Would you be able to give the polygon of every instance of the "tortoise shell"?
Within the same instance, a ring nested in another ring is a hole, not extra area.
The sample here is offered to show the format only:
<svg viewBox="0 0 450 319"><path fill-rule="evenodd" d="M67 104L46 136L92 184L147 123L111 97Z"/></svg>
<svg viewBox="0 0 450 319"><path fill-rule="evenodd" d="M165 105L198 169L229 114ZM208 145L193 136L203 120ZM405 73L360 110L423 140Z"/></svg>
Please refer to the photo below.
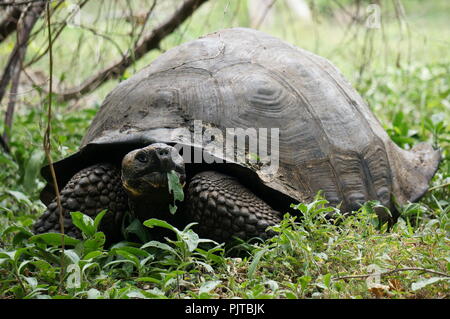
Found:
<svg viewBox="0 0 450 319"><path fill-rule="evenodd" d="M213 156L240 167L260 184L295 201L309 202L320 189L332 205L340 204L343 210L356 209L360 203L369 200L378 200L387 207L393 207L392 194L400 204L416 200L424 194L440 160L440 153L423 143L408 151L401 149L394 144L361 97L328 60L259 31L242 28L234 28L219 31L171 49L160 56L148 66L132 77L122 82L107 96L83 140L79 152L55 164L61 187L78 170L90 164L116 157L120 158L130 149L156 142L186 145L197 148L205 148L205 141L196 143L179 132L194 131L195 120L200 120L204 127L211 127L225 134L227 128L256 128L279 129L278 150L273 151L278 158L278 171L269 173L262 165L253 165L244 160L208 149ZM224 139L209 139L209 143L220 145ZM43 175L50 181L48 169L43 169ZM264 141L273 142L272 135Z"/></svg>

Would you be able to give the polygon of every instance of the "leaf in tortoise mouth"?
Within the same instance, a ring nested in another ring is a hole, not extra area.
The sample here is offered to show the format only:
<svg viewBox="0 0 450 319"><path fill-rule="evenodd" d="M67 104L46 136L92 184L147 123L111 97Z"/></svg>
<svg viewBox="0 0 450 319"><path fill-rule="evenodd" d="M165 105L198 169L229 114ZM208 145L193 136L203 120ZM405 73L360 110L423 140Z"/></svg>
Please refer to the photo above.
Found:
<svg viewBox="0 0 450 319"><path fill-rule="evenodd" d="M184 199L183 185L180 182L179 176L177 175L175 171L171 170L171 171L167 173L167 177L168 183L169 192L173 194L174 200L173 206L169 205L170 212L171 214L175 214L177 207L175 204L176 200L183 201Z"/></svg>

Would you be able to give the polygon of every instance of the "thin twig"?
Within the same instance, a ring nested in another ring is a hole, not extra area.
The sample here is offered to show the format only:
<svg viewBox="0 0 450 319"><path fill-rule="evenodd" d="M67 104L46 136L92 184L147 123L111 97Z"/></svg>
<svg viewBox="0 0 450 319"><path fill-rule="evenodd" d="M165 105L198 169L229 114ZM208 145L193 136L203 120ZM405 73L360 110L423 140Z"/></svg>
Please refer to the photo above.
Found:
<svg viewBox="0 0 450 319"><path fill-rule="evenodd" d="M0 135L0 145L3 149L5 152L9 154L10 153L10 149L8 145L4 139L3 136Z"/></svg>
<svg viewBox="0 0 450 319"><path fill-rule="evenodd" d="M434 274L445 277L450 277L450 275L440 272L424 268L418 267L412 267L408 268L401 268L390 270L385 272L368 274L358 275L353 275L337 277L333 278L334 281L345 279L362 279L370 277L379 276L383 276L390 275L394 273L405 271L420 271Z"/></svg>
<svg viewBox="0 0 450 319"><path fill-rule="evenodd" d="M3 74L0 80L0 103L3 98L10 82L12 81L11 93L10 98L5 115L5 120L3 138L3 142L8 146L10 132L11 130L16 99L17 92L22 66L22 62L24 59L26 53L28 40L32 29L45 7L45 0L40 0L40 6L29 7L25 10L23 12L18 23L17 30L17 40L5 66Z"/></svg>
<svg viewBox="0 0 450 319"><path fill-rule="evenodd" d="M143 34L149 19L151 14L152 14L157 4L157 0L154 0L151 6L147 12L145 18L144 16L144 21L142 24L141 30L140 31L135 41L134 46L137 46Z"/></svg>
<svg viewBox="0 0 450 319"><path fill-rule="evenodd" d="M135 46L132 51L118 61L100 71L96 74L88 78L79 85L60 92L54 92L58 97L60 99L65 101L76 98L89 93L110 79L120 78L128 67L129 67L136 61L152 50L159 48L161 41L175 30L187 19L204 3L209 0L187 0L178 8L172 16L158 27L153 30L138 43Z"/></svg>
<svg viewBox="0 0 450 319"><path fill-rule="evenodd" d="M18 21L22 12L22 10L21 9L17 7L13 7L7 14L5 18L1 21L0 22L0 43L4 40L12 33L17 29Z"/></svg>
<svg viewBox="0 0 450 319"><path fill-rule="evenodd" d="M64 238L64 220L59 189L55 172L51 156L51 138L50 140L51 132L52 108L52 89L53 67L53 52L52 47L53 47L51 31L50 14L50 3L47 3L46 9L48 34L49 48L49 81L48 102L47 125L44 136L44 148L46 156L49 166L55 191L57 204L59 213L59 219L61 238L61 262L60 281L60 285L59 289L62 290L62 285L64 278L65 271L64 262L65 241Z"/></svg>
<svg viewBox="0 0 450 319"><path fill-rule="evenodd" d="M14 276L19 283L19 284L21 287L24 293L25 295L27 291L27 290L25 286L20 277L20 274L16 273L16 271L13 271Z"/></svg>
<svg viewBox="0 0 450 319"><path fill-rule="evenodd" d="M254 27L255 29L259 29L259 28L264 21L272 7L273 7L276 1L277 0L272 0L270 4L267 6L266 6L265 10L260 18L257 22Z"/></svg>
<svg viewBox="0 0 450 319"><path fill-rule="evenodd" d="M13 74L11 84L9 99L5 116L5 130L3 134L3 138L5 143L9 145L10 140L9 140L12 128L13 122L13 117L17 100L17 94L18 90L23 58L23 55L21 55L18 62Z"/></svg>
<svg viewBox="0 0 450 319"><path fill-rule="evenodd" d="M123 52L122 51L119 45L114 39L109 36L105 34L99 33L96 29L86 26L82 25L78 25L78 28L85 30L90 32L96 36L100 37L107 40L108 41L114 46L122 57L125 57L125 53Z"/></svg>
<svg viewBox="0 0 450 319"><path fill-rule="evenodd" d="M61 25L59 29L55 32L54 33L52 41L55 42L57 38L61 35L62 32L68 24L67 22L71 16L72 13L69 13L63 20L65 21L59 24L61 24ZM27 62L24 66L24 68L27 68L33 64L37 62L46 55L49 49L47 45L46 49L41 52L36 56L32 57L29 62ZM78 5L79 9L81 10L89 0L85 0L79 4ZM52 12L55 12L57 9L64 1L60 1L53 9ZM40 30L36 31L40 33Z"/></svg>
<svg viewBox="0 0 450 319"><path fill-rule="evenodd" d="M24 1L4 2L0 2L0 6L16 6L30 5L40 4L37 4L43 0L27 0L29 1ZM50 0L51 3L52 0Z"/></svg>
<svg viewBox="0 0 450 319"><path fill-rule="evenodd" d="M446 183L432 187L427 190L430 191L438 189L444 187L450 186L450 182Z"/></svg>

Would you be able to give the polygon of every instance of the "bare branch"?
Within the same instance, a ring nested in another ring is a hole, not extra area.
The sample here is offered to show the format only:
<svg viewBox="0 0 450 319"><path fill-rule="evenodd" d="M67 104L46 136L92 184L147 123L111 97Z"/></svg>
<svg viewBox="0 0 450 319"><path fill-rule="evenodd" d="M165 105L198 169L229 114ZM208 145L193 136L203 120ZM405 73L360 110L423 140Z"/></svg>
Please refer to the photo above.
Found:
<svg viewBox="0 0 450 319"><path fill-rule="evenodd" d="M55 172L51 155L51 132L52 110L52 91L53 69L53 60L52 39L51 28L50 3L47 3L46 8L46 15L48 36L49 46L49 89L47 99L48 99L47 120L47 126L44 134L44 138L43 145L47 160L48 161L53 183L58 207L61 238L61 264L60 281L59 290L61 294L65 273L64 268L64 253L65 249L64 226L64 220L63 211L61 203L61 199L57 182L57 178Z"/></svg>
<svg viewBox="0 0 450 319"><path fill-rule="evenodd" d="M4 2L0 2L0 6L4 6L8 7L13 6L20 6L31 5L35 5L40 6L39 2L43 1L41 0L31 0L25 1L25 0L23 1L14 1Z"/></svg>
<svg viewBox="0 0 450 319"><path fill-rule="evenodd" d="M276 2L276 0L272 0L264 9L264 11L261 16L260 16L258 21L257 21L253 27L256 29L259 29L261 25L264 21L272 8Z"/></svg>
<svg viewBox="0 0 450 319"><path fill-rule="evenodd" d="M18 21L22 12L21 8L16 7L12 7L7 14L5 18L1 21L0 22L0 43L4 40L12 33L16 30Z"/></svg>
<svg viewBox="0 0 450 319"><path fill-rule="evenodd" d="M6 153L10 153L10 150L8 145L1 135L0 136L0 145Z"/></svg>
<svg viewBox="0 0 450 319"><path fill-rule="evenodd" d="M24 65L24 69L35 63L45 56L47 54L49 50L49 46L46 46L48 47L37 56L34 57L28 62ZM70 15L69 13L65 18L64 20L65 20L57 31L55 31L51 42L55 42L56 40L61 34L64 29L67 25L67 20L69 19ZM55 12L60 5L65 2L62 0L60 0L56 6L54 7L52 11ZM78 5L80 9L90 0L85 0L79 4ZM36 31L40 33L40 30ZM41 27L44 28L44 26Z"/></svg>
<svg viewBox="0 0 450 319"><path fill-rule="evenodd" d="M40 1L40 6L31 6L24 12L18 25L17 36L17 41L13 50L10 55L0 82L0 102L2 100L8 85L12 79L11 93L10 98L5 116L5 130L3 136L3 143L8 144L8 137L12 124L17 92L22 66L22 62L25 56L29 35L38 18L44 9L46 1Z"/></svg>
<svg viewBox="0 0 450 319"><path fill-rule="evenodd" d="M334 281L345 279L365 279L369 277L372 277L376 275L383 276L390 275L398 272L409 271L418 271L430 273L445 277L450 277L450 275L445 273L440 272L424 268L418 267L411 267L409 268L400 268L391 270L377 274L372 273L370 274L357 275L353 275L337 277L333 278Z"/></svg>
<svg viewBox="0 0 450 319"><path fill-rule="evenodd" d="M135 44L134 48L127 53L122 59L103 69L93 76L87 79L78 86L73 88L68 89L62 92L54 92L60 99L65 101L79 97L92 91L107 81L122 76L126 69L143 56L150 51L159 48L160 43L164 38L172 33L176 29L200 7L204 3L209 0L186 0L183 4L172 16L140 41Z"/></svg>
<svg viewBox="0 0 450 319"><path fill-rule="evenodd" d="M9 136L11 131L15 106L17 100L17 96L18 90L21 71L21 67L24 53L25 49L22 49L23 53L21 53L19 59L18 64L14 71L12 78L12 82L10 90L9 99L5 116L4 127L5 125L5 130L3 134L3 140L6 145L9 145Z"/></svg>
<svg viewBox="0 0 450 319"><path fill-rule="evenodd" d="M146 14L143 20L142 27L138 35L135 43L136 46L138 42L141 38L143 34L149 18L152 13L153 13L155 6L156 8L157 0L154 0L151 7L150 8Z"/></svg>

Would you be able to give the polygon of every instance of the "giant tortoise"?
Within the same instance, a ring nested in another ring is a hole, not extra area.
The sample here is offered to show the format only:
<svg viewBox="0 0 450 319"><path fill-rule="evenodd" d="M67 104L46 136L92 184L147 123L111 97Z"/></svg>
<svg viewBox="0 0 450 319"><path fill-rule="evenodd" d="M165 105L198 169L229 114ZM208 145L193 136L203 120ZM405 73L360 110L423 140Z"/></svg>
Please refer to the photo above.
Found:
<svg viewBox="0 0 450 319"><path fill-rule="evenodd" d="M395 213L393 198L400 204L418 200L425 192L440 160L440 153L424 142L407 151L394 144L361 97L328 60L259 31L242 28L220 30L169 50L135 75L119 84L106 98L83 139L78 152L54 164L63 206L65 232L73 236L81 236L70 220L69 212L78 211L93 216L108 208L101 227L110 238L119 238L124 216L130 214L141 220L159 217L177 225L197 222L196 231L201 235L224 243L235 237L246 239L253 237L266 238L272 234L266 228L279 222L291 203L311 201L319 190L331 204L346 212L356 211L365 201L376 200ZM49 208L34 225L34 233L59 232L58 211L48 166L41 171L48 182L40 197ZM174 171L184 185L185 199L173 216L169 211L174 199L168 184L168 173ZM379 210L381 218L390 219Z"/></svg>

